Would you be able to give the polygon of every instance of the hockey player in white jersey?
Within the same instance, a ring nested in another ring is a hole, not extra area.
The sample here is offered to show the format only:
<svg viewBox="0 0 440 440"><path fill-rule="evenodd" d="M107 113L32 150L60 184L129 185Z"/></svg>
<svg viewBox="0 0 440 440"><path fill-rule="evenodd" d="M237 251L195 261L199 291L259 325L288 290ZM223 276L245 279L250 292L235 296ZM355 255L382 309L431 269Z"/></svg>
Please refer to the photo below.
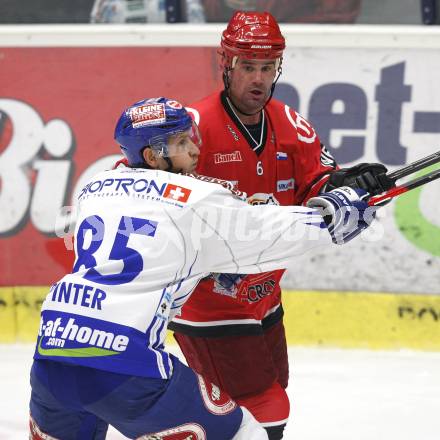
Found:
<svg viewBox="0 0 440 440"><path fill-rule="evenodd" d="M177 313L199 281L211 272L244 274L264 272L285 267L295 257L316 246L334 242L343 243L354 237L371 222L372 214L359 193L349 188L341 188L312 199L308 207L249 206L244 196L227 183L189 174L195 169L201 145L196 126L180 103L165 97L138 101L123 112L116 126L115 136L126 159L126 166L97 174L85 185L78 198L78 214L75 236L76 259L72 272L53 284L42 306L41 321L31 373L30 439L104 439L109 423L129 438L179 440L267 439L267 433L244 408L240 408L214 384L208 383L167 351L164 345L168 323ZM325 208L327 216L324 221L321 215Z"/></svg>

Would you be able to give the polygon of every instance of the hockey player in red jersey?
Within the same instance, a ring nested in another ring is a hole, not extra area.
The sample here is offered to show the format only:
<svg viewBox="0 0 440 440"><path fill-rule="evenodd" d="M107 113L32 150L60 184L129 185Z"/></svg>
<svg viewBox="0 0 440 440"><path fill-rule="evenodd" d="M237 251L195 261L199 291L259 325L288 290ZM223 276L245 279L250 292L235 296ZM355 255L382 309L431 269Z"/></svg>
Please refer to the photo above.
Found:
<svg viewBox="0 0 440 440"><path fill-rule="evenodd" d="M30 380L32 390L30 402L29 440L104 440L109 424L129 439L194 440L268 440L267 433L246 408L240 407L216 385L198 375L165 349L166 327L191 294L199 281L213 272L261 273L287 267L294 258L315 247L333 243L342 244L354 238L372 223L376 207L368 207L368 193L347 187L336 189L309 200L306 206L248 206L244 196L227 182L193 174L202 146L196 125L181 104L173 99L160 97L140 100L123 110L115 128L115 137L125 157L114 170L101 171L90 179L81 190L76 204L75 261L73 268L51 286L43 303ZM244 222L250 224L245 231L241 227Z"/></svg>
<svg viewBox="0 0 440 440"><path fill-rule="evenodd" d="M189 110L199 126L204 145L197 170L201 174L230 181L249 195L248 202L257 204L301 205L324 190L346 185L360 187L376 195L393 184L386 180L386 168L379 164L361 164L353 168L339 170L332 156L322 143L311 124L294 110L281 102L271 98L276 82L280 75L285 40L275 19L268 13L236 12L222 35L220 55L225 89L189 106ZM190 366L223 388L241 405L245 406L266 429L271 440L281 439L289 414L289 402L285 390L288 384L288 360L279 281L283 274L282 269L256 275L214 274L200 283L183 309L170 326Z"/></svg>

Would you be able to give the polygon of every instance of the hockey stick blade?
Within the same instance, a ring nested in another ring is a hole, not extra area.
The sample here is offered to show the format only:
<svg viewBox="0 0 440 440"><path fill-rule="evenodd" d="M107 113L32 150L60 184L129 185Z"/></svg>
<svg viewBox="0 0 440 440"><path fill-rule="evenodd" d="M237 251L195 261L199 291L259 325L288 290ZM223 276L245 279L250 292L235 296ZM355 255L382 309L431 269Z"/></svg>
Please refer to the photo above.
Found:
<svg viewBox="0 0 440 440"><path fill-rule="evenodd" d="M379 206L387 202L391 199L413 189L426 184L440 178L440 169L436 169L425 175L415 179L409 181L401 185L395 187L378 196L371 197L368 202L368 206Z"/></svg>

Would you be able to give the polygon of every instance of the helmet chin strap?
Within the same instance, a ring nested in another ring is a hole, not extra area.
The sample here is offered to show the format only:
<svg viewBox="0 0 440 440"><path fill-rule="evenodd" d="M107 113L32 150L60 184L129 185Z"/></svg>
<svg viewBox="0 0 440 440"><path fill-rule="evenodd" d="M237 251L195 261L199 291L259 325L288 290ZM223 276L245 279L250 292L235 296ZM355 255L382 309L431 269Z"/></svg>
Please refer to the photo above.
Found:
<svg viewBox="0 0 440 440"><path fill-rule="evenodd" d="M170 157L164 157L163 158L166 162L168 166L167 167L164 171L173 173L178 174L183 172L183 169L175 169Z"/></svg>
<svg viewBox="0 0 440 440"><path fill-rule="evenodd" d="M274 90L277 82L282 72L281 65L278 69L278 74L275 80L272 84L269 97L261 108L257 111L253 113L247 113L240 108L234 101L231 96L229 92L230 88L229 73L232 69L230 68L226 68L223 73L223 80L226 91L229 99L236 109L242 114L246 116L253 116L259 114L271 100L273 96Z"/></svg>
<svg viewBox="0 0 440 440"><path fill-rule="evenodd" d="M183 172L183 169L175 169L173 164L170 158L166 156L161 156L165 161L167 165L167 167L162 171L170 172L178 174ZM152 167L148 165L146 161L144 160L145 161L141 164L137 165L137 167L142 168L148 169L152 169Z"/></svg>

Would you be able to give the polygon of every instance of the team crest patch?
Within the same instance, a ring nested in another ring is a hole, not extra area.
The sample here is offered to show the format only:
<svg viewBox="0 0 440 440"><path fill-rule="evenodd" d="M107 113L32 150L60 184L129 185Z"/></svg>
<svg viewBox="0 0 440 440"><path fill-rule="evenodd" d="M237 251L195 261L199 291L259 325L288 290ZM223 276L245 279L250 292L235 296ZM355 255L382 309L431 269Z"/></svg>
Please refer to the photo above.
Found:
<svg viewBox="0 0 440 440"><path fill-rule="evenodd" d="M144 126L160 124L166 121L165 108L165 103L155 103L153 104L147 104L132 108L129 112L129 116L132 122L133 128L138 128Z"/></svg>

